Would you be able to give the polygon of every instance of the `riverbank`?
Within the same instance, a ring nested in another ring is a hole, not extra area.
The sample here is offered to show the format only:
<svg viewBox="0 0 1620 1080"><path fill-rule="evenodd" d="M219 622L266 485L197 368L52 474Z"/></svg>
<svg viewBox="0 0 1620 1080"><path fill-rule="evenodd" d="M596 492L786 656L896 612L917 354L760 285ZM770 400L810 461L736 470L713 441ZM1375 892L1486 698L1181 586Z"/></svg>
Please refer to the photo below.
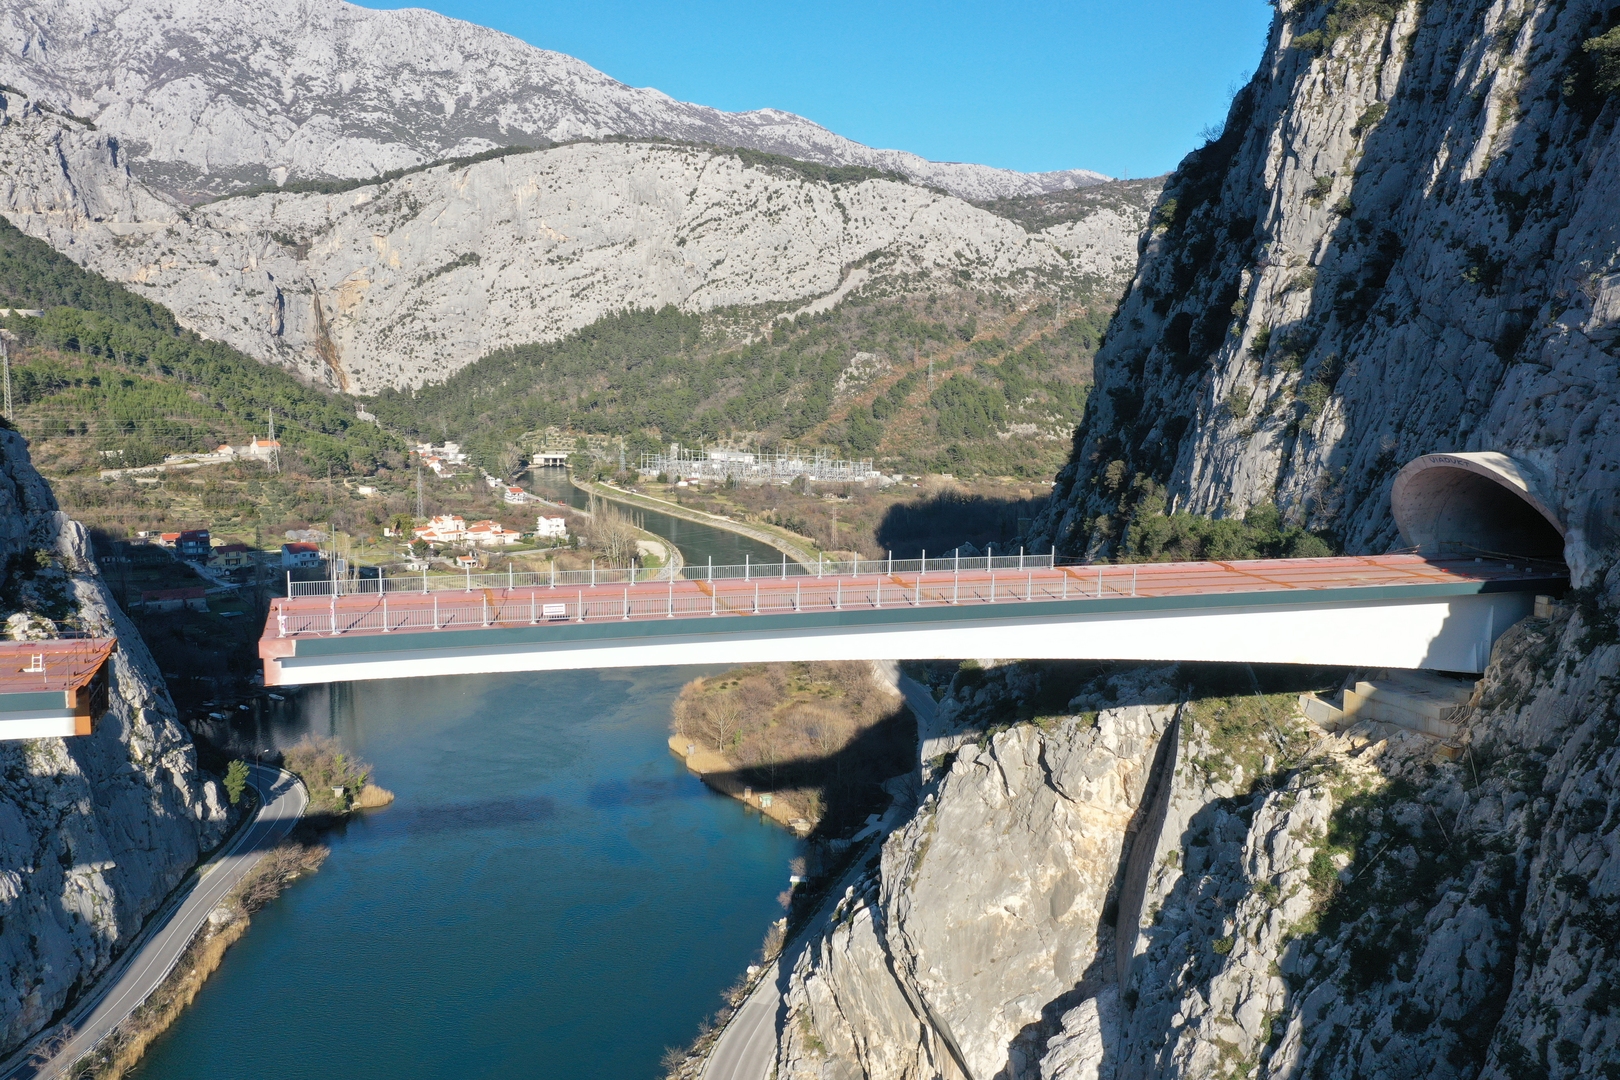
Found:
<svg viewBox="0 0 1620 1080"><path fill-rule="evenodd" d="M804 817L799 809L786 802L778 801L772 792L764 791L756 792L740 779L742 770L718 751L677 735L671 735L668 740L669 748L691 772L712 789L735 799L801 837L808 835L817 823Z"/></svg>
<svg viewBox="0 0 1620 1080"><path fill-rule="evenodd" d="M776 549L808 569L815 569L821 552L808 538L796 536L778 528L738 522L725 517L691 509L670 501L627 491L610 485L580 480L570 475L570 481L579 490L606 500L650 510L693 523L734 533Z"/></svg>

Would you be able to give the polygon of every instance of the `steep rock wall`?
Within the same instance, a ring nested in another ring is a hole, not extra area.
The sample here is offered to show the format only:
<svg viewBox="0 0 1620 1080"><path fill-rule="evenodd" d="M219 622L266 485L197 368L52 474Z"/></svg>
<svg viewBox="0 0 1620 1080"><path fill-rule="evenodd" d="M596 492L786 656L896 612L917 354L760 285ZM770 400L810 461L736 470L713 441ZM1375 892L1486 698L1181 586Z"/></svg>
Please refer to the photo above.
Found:
<svg viewBox="0 0 1620 1080"><path fill-rule="evenodd" d="M59 511L49 488L30 463L25 442L13 431L0 430L0 546L6 614L59 620L98 635L116 634L109 711L90 736L0 742L0 1058L24 1043L108 967L201 854L224 837L230 817L217 785L199 773L193 744L178 723L164 682L133 625L117 606L97 570L86 531Z"/></svg>
<svg viewBox="0 0 1620 1080"><path fill-rule="evenodd" d="M832 185L778 167L750 168L732 154L656 144L578 144L454 168L445 166L337 195L260 194L186 209L132 178L117 140L67 123L14 96L0 95L0 209L13 223L87 267L169 307L186 327L341 389L364 393L440 380L494 348L556 338L625 307L674 304L687 310L841 298L855 284L869 294L962 284L1021 296L1040 284L1078 296L1122 288L1147 210L1131 197L1096 206L1086 217L1037 232L941 192L889 179Z"/></svg>
<svg viewBox="0 0 1620 1080"><path fill-rule="evenodd" d="M796 957L778 1063L782 1077L1092 1080L1096 1078L1589 1077L1620 1070L1620 718L1612 688L1620 673L1620 589L1605 578L1582 607L1519 623L1501 642L1463 722L1463 754L1453 758L1426 736L1369 723L1336 735L1310 724L1286 696L1211 696L1196 672L1161 669L1102 681L1074 699L1075 715L997 728L1031 693L1031 670L1011 664L980 685L952 688L965 741L912 821L886 841L880 869L849 890L831 927ZM1189 695L1163 830L1132 835L1128 823L1140 821L1141 781L1172 706L1160 704L1179 682ZM1120 923L1122 868L1138 843L1149 868L1138 921Z"/></svg>
<svg viewBox="0 0 1620 1080"><path fill-rule="evenodd" d="M1187 157L1165 189L1134 280L1097 358L1098 385L1049 509L1031 528L1031 548L1097 553L1127 541L1131 516L1169 508L1223 516L1275 500L1290 521L1336 532L1352 551L1380 551L1397 542L1387 498L1395 470L1425 452L1491 449L1510 453L1536 470L1569 526L1569 557L1581 581L1599 551L1620 539L1620 371L1620 133L1620 96L1605 92L1588 41L1620 20L1611 0L1474 0L1445 3L1285 3L1256 76L1235 100L1222 136Z"/></svg>

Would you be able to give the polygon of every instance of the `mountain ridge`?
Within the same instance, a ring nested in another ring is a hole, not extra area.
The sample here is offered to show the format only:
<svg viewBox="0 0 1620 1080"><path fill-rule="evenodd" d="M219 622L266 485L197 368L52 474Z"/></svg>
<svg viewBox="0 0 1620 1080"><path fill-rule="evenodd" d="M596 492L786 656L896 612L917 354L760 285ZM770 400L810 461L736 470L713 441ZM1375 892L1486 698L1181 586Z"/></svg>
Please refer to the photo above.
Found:
<svg viewBox="0 0 1620 1080"><path fill-rule="evenodd" d="M419 9L376 11L335 0L303 0L282 6L257 0L60 0L51 4L9 0L0 5L0 53L6 54L11 85L61 104L122 141L140 178L171 195L199 199L253 184L325 177L350 179L519 143L544 143L614 135L656 136L754 149L832 165L859 165L897 173L968 199L990 199L1071 189L1105 181L1105 175L1082 168L1030 174L963 162L933 162L906 151L868 148L795 114L771 108L732 113L681 101L655 89L628 86L565 54L539 48L507 34Z"/></svg>

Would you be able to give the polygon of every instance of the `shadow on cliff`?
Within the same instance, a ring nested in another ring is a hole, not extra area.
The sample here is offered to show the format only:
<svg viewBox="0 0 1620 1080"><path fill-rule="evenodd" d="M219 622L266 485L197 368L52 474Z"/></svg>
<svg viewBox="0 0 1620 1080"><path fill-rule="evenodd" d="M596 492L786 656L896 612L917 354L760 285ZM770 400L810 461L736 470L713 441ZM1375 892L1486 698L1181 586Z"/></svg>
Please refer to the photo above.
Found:
<svg viewBox="0 0 1620 1080"><path fill-rule="evenodd" d="M828 840L844 837L863 825L868 814L881 811L890 798L883 785L892 778L913 773L916 767L916 721L909 708L903 705L874 724L859 731L849 743L826 755L793 757L770 763L702 774L703 781L715 790L736 797L747 787L759 792L819 789L824 797L824 812L809 839Z"/></svg>
<svg viewBox="0 0 1620 1080"><path fill-rule="evenodd" d="M981 552L993 544L997 554L1017 554L1017 547L1007 547L1026 530L1029 522L1047 506L1047 495L1022 499L991 497L944 489L920 500L893 503L876 526L875 536L879 545L897 558L907 559L918 558L925 549L937 557L961 544L971 544Z"/></svg>
<svg viewBox="0 0 1620 1080"><path fill-rule="evenodd" d="M1063 1015L1111 985L1120 985L1123 1012L1134 1029L1141 1025L1133 1011L1139 993L1130 983L1131 960L1138 934L1122 934L1119 927L1137 925L1173 789L1183 731L1183 711L1186 703L1211 698L1315 690L1343 679L1344 669L1309 668L1291 665L1187 664L1177 665L1176 693L1139 700L1118 700L1111 705L1184 703L1158 742L1141 798L1131 817L1095 929L1098 949L1075 987L1044 1005L1040 1018L1023 1027L1008 1045L1008 1063L992 1080L1015 1080L1032 1075L1050 1039L1062 1030ZM1180 847L1206 846L1220 824L1241 819L1245 835L1248 821L1261 800L1290 774L1281 772L1255 778L1247 795L1211 804L1194 815L1180 839ZM1222 895L1216 875L1195 875L1190 865L1163 908L1217 913L1230 910L1238 899ZM1111 1025L1104 1023L1105 1052L1099 1076L1127 1077L1119 1046L1106 1043ZM1208 972L1191 968L1202 992L1224 967L1224 954L1216 954ZM1170 1017L1153 1018L1163 1028Z"/></svg>

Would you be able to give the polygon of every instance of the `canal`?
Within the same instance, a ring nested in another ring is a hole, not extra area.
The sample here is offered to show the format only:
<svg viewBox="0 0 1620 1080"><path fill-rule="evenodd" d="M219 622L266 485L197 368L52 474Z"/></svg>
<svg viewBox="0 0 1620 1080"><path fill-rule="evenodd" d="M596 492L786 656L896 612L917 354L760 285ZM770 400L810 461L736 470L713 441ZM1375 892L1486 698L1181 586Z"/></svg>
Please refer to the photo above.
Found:
<svg viewBox="0 0 1620 1080"><path fill-rule="evenodd" d="M264 909L193 1003L131 1074L144 1080L211 1080L223 1076L379 1080L530 1076L654 1080L664 1048L686 1043L754 953L772 920L800 842L690 776L665 745L671 702L696 669L642 669L397 680L315 687L271 703L237 732L244 745L285 748L307 734L331 736L374 765L376 781L396 792L393 806L360 814L325 838L332 852L324 867ZM727 562L772 551L743 538L649 512L644 527L675 540L690 562ZM552 497L567 495L561 486L535 485Z"/></svg>

